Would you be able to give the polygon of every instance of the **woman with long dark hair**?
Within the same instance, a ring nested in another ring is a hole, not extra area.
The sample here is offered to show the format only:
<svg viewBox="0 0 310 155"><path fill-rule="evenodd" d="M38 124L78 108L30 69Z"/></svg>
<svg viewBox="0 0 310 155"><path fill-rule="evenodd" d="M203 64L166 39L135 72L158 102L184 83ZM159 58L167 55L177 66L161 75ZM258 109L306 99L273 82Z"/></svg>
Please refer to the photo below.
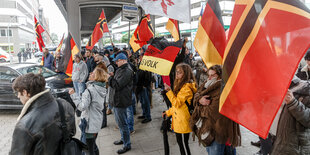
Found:
<svg viewBox="0 0 310 155"><path fill-rule="evenodd" d="M189 155L191 154L188 142L191 129L189 125L190 115L188 105L190 105L194 94L197 90L195 79L190 66L184 63L181 63L176 66L176 71L174 83L174 87L173 91L166 83L165 86L166 94L170 101L172 105L172 107L163 113L163 115L172 116L172 128L176 135L177 142L179 146L180 152L181 155Z"/></svg>

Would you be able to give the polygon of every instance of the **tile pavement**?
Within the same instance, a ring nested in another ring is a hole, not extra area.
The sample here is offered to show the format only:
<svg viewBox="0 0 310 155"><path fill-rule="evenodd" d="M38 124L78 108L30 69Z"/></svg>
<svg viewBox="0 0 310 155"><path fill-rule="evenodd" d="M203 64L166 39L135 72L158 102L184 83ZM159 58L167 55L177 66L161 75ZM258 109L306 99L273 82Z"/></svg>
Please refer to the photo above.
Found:
<svg viewBox="0 0 310 155"><path fill-rule="evenodd" d="M161 131L160 133L160 128L162 120L161 116L161 112L165 110L166 106L162 101L162 98L156 90L153 94L153 107L151 110L152 117L152 121L146 124L142 124L140 119L138 121L137 116L141 115L140 102L137 106L137 114L135 117L135 127L136 132L131 136L132 150L126 153L126 155L164 155L163 137ZM101 155L117 155L116 151L122 147L120 146L116 146L112 143L116 140L119 140L120 136L119 130L115 128L116 125L113 114L108 116L108 126L100 131L98 136L97 141ZM11 112L4 111L0 111L0 155L5 155L9 152L11 144L11 140L13 132L14 127L18 116L18 111L9 111ZM258 151L258 148L254 147L250 145L250 141L254 141L258 140L257 136L241 126L242 140L242 146L238 147L237 152L238 155L251 155ZM192 155L198 155L207 154L205 148L198 145L197 138L195 142L190 135L190 147ZM171 155L180 155L179 150L176 141L174 133L168 133L169 142ZM77 129L76 137L79 137L80 133ZM79 121L77 118L77 123Z"/></svg>

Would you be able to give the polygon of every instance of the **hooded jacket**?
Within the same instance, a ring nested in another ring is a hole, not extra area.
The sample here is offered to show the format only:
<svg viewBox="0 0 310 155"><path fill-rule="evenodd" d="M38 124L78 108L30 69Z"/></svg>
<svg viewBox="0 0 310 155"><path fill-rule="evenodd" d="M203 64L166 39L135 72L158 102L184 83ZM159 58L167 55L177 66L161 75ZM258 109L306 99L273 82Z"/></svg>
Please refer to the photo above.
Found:
<svg viewBox="0 0 310 155"><path fill-rule="evenodd" d="M72 77L72 81L75 82L80 82L78 81L85 82L87 79L88 75L88 71L86 63L81 60L79 63L75 63L73 64Z"/></svg>
<svg viewBox="0 0 310 155"><path fill-rule="evenodd" d="M85 130L86 133L97 133L100 131L103 119L103 115L104 103L107 92L107 90L105 86L105 83L99 82L98 82L91 81L87 82L87 88L83 93L81 99L78 94L75 93L71 95L71 97L76 106L78 110L82 111L81 118L85 118L87 122L87 126Z"/></svg>
<svg viewBox="0 0 310 155"><path fill-rule="evenodd" d="M191 103L191 99L193 98L193 94L197 91L196 85L193 81L193 83L188 83L184 84L176 96L172 90L168 91L166 94L172 105L173 106L166 111L165 112L168 117L172 115L172 129L177 133L189 133L192 131L189 125L190 115L188 108L185 102L187 101L190 105Z"/></svg>
<svg viewBox="0 0 310 155"><path fill-rule="evenodd" d="M62 139L62 135L61 124L58 105L56 101L49 91L47 90L32 96L24 106L16 124L13 135L11 148L10 155L53 155L60 154L59 144ZM67 127L71 134L71 136L75 136L75 115L73 107L66 101L62 99L59 99L64 109L67 123Z"/></svg>

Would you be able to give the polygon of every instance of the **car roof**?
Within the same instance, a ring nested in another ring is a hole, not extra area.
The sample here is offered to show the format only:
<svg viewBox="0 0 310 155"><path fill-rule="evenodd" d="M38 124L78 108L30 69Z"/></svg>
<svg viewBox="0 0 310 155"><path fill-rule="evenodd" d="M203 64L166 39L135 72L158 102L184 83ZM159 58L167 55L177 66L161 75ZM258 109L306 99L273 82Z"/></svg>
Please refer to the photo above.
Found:
<svg viewBox="0 0 310 155"><path fill-rule="evenodd" d="M4 64L0 64L0 66L5 66L16 70L16 69L28 67L33 66L38 66L38 64L34 63L12 63L14 64L6 63L2 63Z"/></svg>

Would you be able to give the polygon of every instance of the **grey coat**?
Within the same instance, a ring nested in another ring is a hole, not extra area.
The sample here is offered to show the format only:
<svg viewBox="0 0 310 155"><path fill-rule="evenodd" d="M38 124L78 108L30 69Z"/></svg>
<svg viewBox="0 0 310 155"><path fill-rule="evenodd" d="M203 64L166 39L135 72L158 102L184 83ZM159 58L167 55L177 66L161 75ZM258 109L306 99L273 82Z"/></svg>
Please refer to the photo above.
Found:
<svg viewBox="0 0 310 155"><path fill-rule="evenodd" d="M82 111L81 118L85 118L87 122L87 126L85 132L88 133L97 133L100 131L103 119L103 114L104 102L106 97L107 91L105 87L105 83L90 81L87 84L87 88L82 95L82 97L80 97L75 93L71 95L71 97L76 106L78 110Z"/></svg>
<svg viewBox="0 0 310 155"><path fill-rule="evenodd" d="M310 155L310 106L309 85L299 90L304 91L298 94L294 93L295 99L290 103L284 106L279 120L277 132L277 136L276 140L273 145L272 155Z"/></svg>

